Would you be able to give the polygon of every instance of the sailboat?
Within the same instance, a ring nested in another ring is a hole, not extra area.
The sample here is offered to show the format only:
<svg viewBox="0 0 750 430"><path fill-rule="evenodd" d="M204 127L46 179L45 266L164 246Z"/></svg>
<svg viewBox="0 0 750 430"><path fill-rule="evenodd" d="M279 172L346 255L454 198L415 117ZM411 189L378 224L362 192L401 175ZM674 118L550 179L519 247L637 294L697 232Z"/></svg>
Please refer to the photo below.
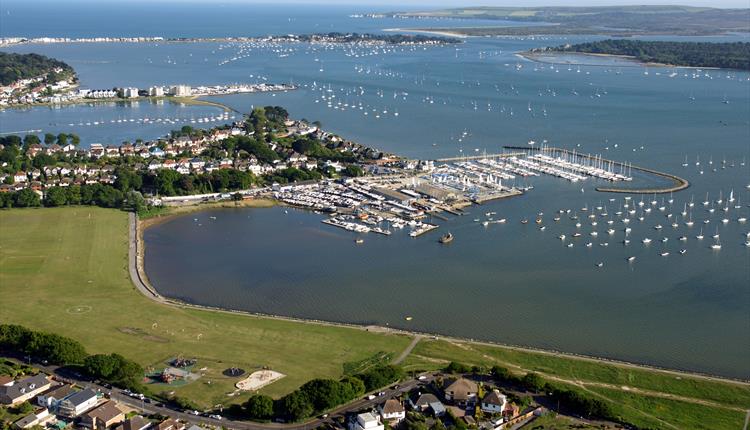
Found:
<svg viewBox="0 0 750 430"><path fill-rule="evenodd" d="M703 231L702 227L701 226L700 232L696 237L696 239L701 240L704 238Z"/></svg>
<svg viewBox="0 0 750 430"><path fill-rule="evenodd" d="M711 245L711 249L716 250L720 250L721 248L721 244L718 238L716 238L716 242L715 243Z"/></svg>

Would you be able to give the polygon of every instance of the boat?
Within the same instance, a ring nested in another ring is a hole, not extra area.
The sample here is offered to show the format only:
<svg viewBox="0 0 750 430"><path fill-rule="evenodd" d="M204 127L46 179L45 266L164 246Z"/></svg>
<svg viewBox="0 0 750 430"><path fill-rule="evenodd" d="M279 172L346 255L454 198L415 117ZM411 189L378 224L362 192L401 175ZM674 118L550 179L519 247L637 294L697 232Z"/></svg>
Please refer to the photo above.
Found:
<svg viewBox="0 0 750 430"><path fill-rule="evenodd" d="M631 256L627 258L627 261L631 262L636 260L636 257L635 256Z"/></svg>
<svg viewBox="0 0 750 430"><path fill-rule="evenodd" d="M449 232L441 237L439 240L440 243L445 244L449 243L453 241L453 235Z"/></svg>
<svg viewBox="0 0 750 430"><path fill-rule="evenodd" d="M355 240L355 243L358 244L363 244L364 242L364 240L360 238L359 238Z"/></svg>
<svg viewBox="0 0 750 430"><path fill-rule="evenodd" d="M715 250L719 250L721 249L721 245L719 239L717 238L715 243L711 245L711 249Z"/></svg>
<svg viewBox="0 0 750 430"><path fill-rule="evenodd" d="M644 238L642 241L643 244L649 244L651 241L651 239L649 238Z"/></svg>
<svg viewBox="0 0 750 430"><path fill-rule="evenodd" d="M597 264L596 262L596 267L603 267L604 263L603 265L603 262L598 262Z"/></svg>
<svg viewBox="0 0 750 430"><path fill-rule="evenodd" d="M660 256L664 257L669 256L670 253L665 251L665 252L660 253Z"/></svg>

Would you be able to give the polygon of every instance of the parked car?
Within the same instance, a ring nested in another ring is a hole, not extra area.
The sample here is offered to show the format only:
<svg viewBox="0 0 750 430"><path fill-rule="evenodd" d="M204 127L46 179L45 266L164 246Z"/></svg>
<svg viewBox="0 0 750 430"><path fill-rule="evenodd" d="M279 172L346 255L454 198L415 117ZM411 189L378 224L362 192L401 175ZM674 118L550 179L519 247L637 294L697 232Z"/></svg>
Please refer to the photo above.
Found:
<svg viewBox="0 0 750 430"><path fill-rule="evenodd" d="M376 396L371 394L372 395L368 395L367 398L368 400L372 400L376 398Z"/></svg>
<svg viewBox="0 0 750 430"><path fill-rule="evenodd" d="M211 418L217 420L222 420L222 417L220 415L216 414L212 414L208 416L210 417L208 418Z"/></svg>

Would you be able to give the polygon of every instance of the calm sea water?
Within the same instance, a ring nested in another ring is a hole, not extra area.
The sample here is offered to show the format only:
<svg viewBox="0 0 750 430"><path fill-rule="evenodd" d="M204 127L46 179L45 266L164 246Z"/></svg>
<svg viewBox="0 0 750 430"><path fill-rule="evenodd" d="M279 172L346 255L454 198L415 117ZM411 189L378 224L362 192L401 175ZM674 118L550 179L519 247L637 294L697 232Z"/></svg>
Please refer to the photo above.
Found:
<svg viewBox="0 0 750 430"><path fill-rule="evenodd" d="M298 83L299 91L211 98L243 111L266 103L286 106L294 117L321 120L325 127L357 141L408 156L424 158L499 151L503 145L525 145L531 139L675 173L690 180L691 188L673 196L675 203L662 214L656 209L642 222L632 221L631 245L623 246L623 224L615 223L616 234L609 236L602 220L596 229L583 219L582 238L570 249L556 237L576 231L572 220L550 221L555 210L606 207L612 217L624 200L595 192L596 181L574 184L547 177L528 181L536 187L525 196L472 208L467 216L434 221L457 237L449 247L436 244L438 233L412 240L404 231L387 238L368 234L363 245L355 246L352 234L323 225L316 214L279 208L212 211L178 218L147 231L146 271L161 293L191 302L262 312L338 321L369 323L597 355L745 378L750 377L750 250L742 245L749 227L734 220L748 214L750 171L750 76L743 72L633 67L616 61L577 66L530 63L514 54L528 48L588 40L594 37L560 38L476 38L460 46L390 52L296 47L288 51L214 44L59 45L15 47L13 51L38 52L66 60L77 69L85 86L100 87L178 83L203 84L268 81ZM346 15L369 8L270 9L245 5L220 21L216 11L197 6L171 11L182 17L205 16L200 25L188 27L167 19L160 27L134 26L123 19L109 26L54 23L32 30L37 34L81 36L143 34L212 36L320 31L376 31L388 27L468 25L484 23L349 19ZM39 128L55 130L59 111L39 110L0 113L0 131ZM734 189L741 208L709 213L701 203L708 192L712 201ZM80 128L84 141L121 141L122 128ZM115 119L129 110L114 105L72 115ZM492 210L509 223L484 227L474 220ZM693 197L693 229L685 227L679 211ZM547 231L518 222L544 211ZM2 35L22 34L2 13ZM718 226L723 248L717 252L709 249ZM2 115L24 115L24 123L4 120ZM167 131L134 128L130 133L156 134ZM680 227L673 229L664 214L673 213ZM14 3L10 15L31 12ZM107 15L108 5L84 13ZM745 36L728 36L709 40L746 40ZM330 108L321 96L336 95ZM654 239L649 247L640 243L645 236ZM702 227L705 240L694 239Z"/></svg>

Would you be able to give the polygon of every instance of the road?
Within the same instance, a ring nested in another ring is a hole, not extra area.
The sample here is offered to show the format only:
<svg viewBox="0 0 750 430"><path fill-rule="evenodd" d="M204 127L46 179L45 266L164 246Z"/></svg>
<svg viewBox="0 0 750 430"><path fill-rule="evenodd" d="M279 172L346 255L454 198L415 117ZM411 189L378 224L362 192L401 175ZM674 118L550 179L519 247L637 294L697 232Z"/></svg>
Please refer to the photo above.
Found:
<svg viewBox="0 0 750 430"><path fill-rule="evenodd" d="M307 422L286 424L282 423L260 423L248 421L239 421L224 419L219 420L204 416L191 414L180 410L157 405L151 401L142 400L125 394L123 390L114 387L110 388L78 377L62 370L56 366L47 366L35 364L37 368L51 375L55 375L57 379L108 394L111 399L147 414L156 414L173 417L192 424L241 430L312 430L326 423L333 424L336 418L360 411L374 408L391 398L397 397L418 387L431 383L434 379L434 375L424 375L421 381L417 377L381 390L384 394L378 396L377 393L367 393L364 397L331 410L325 418L319 417ZM373 399L369 399L370 394L374 395Z"/></svg>

